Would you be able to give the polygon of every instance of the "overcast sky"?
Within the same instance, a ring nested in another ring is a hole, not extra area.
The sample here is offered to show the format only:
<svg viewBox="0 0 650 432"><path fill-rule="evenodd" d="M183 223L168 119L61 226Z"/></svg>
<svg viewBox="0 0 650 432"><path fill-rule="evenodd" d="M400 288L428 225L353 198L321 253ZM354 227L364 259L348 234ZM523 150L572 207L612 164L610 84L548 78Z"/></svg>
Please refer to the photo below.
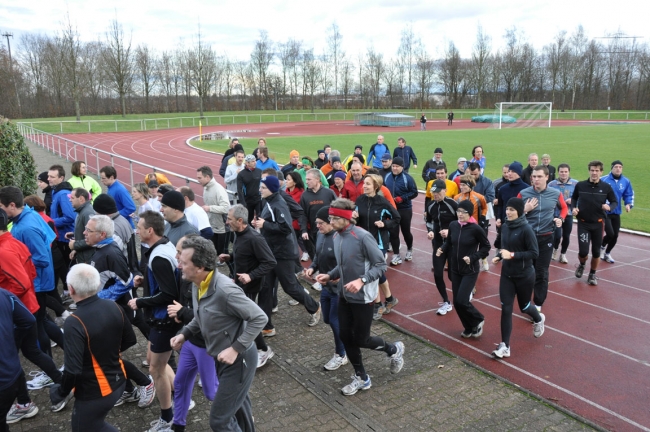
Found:
<svg viewBox="0 0 650 432"><path fill-rule="evenodd" d="M570 34L581 24L589 38L600 37L622 30L627 36L640 36L639 43L650 43L650 1L625 2L570 0L525 0L419 1L379 0L370 1L352 0L299 1L257 0L122 0L104 1L74 0L27 0L20 3L16 0L0 0L0 32L14 32L13 44L19 44L20 34L40 32L51 35L60 30L67 14L84 41L102 39L111 20L117 18L134 45L146 44L158 51L174 49L182 44L189 46L196 38L199 22L204 39L220 54L227 54L234 59L247 59L261 30L266 30L272 41L283 42L291 38L303 41L306 48L314 48L317 55L326 48L328 30L334 21L339 25L343 50L354 59L371 44L387 58L396 56L402 29L411 22L415 34L422 40L430 54L439 56L450 41L454 41L463 57L470 57L479 23L492 39L494 49L502 47L505 30L515 25L535 47L540 48L550 43L559 31L565 30Z"/></svg>

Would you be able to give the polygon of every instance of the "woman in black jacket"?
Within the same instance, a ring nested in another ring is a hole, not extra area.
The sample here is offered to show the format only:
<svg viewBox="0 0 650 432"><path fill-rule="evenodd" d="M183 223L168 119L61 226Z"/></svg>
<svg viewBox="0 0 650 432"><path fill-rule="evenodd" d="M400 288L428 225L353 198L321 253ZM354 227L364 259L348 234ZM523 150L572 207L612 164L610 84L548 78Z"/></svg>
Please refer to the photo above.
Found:
<svg viewBox="0 0 650 432"><path fill-rule="evenodd" d="M356 209L353 215L356 219L356 225L371 233L385 257L390 243L390 231L399 226L400 220L400 215L396 209L379 193L383 182L380 175L374 174L369 174L364 178L363 189L364 193L357 198L356 203ZM389 313L398 302L396 298L392 296L385 274L379 280L380 293L384 293L386 304L382 304L380 294L376 297L373 319L377 320L381 318L382 314Z"/></svg>
<svg viewBox="0 0 650 432"><path fill-rule="evenodd" d="M502 341L492 355L497 358L510 357L510 338L512 330L512 319L514 299L516 295L520 310L530 316L533 321L533 333L535 337L540 337L544 332L544 325L545 317L530 300L532 295L535 278L535 273L533 262L539 255L537 239L525 216L523 199L518 198L510 198L506 206L506 220L501 229L501 244L502 248L497 256L492 260L495 264L503 259L499 290L500 300L502 305L501 322L501 331Z"/></svg>
<svg viewBox="0 0 650 432"><path fill-rule="evenodd" d="M456 212L459 219L450 223L447 238L443 245L435 253L439 256L446 252L450 258L449 272L452 285L454 307L464 327L461 337L466 338L472 337L477 338L483 334L484 317L473 305L470 301L470 296L475 286L480 270L480 261L488 256L490 248L490 244L485 232L473 217L474 206L469 200L459 202Z"/></svg>

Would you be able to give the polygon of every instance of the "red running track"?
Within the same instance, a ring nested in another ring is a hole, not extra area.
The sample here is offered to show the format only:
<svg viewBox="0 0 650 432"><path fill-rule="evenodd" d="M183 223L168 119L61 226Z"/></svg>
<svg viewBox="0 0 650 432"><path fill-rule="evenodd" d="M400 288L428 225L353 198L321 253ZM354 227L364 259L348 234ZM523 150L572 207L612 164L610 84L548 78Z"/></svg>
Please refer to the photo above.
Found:
<svg viewBox="0 0 650 432"><path fill-rule="evenodd" d="M616 264L600 263L598 287L589 287L584 276L580 281L573 276L577 259L575 231L568 255L570 263L566 265L553 262L550 269L549 295L543 310L546 316L546 332L540 339L533 338L531 324L519 313L515 314L511 344L512 358L497 361L490 356L500 339L499 266L493 266L479 277L474 304L486 317L485 331L479 340L460 339L461 325L454 311L442 317L435 314L440 300L431 274L431 243L427 240L422 215L424 197L420 195L415 201L412 231L415 237L414 260L388 270L392 291L400 300L399 305L386 319L503 378L596 423L609 430L650 430L650 411L646 408L650 384L650 318L646 316L650 297L650 239L622 233L614 252ZM196 131L182 129L147 132L67 135L75 141L194 178L196 168L206 164L216 169L221 157L188 147L185 140ZM351 128L348 123L322 123L239 125L204 128L204 132L248 129L248 133L232 133L237 136L307 135L364 132L383 132L385 128ZM135 181L141 181L148 170L134 163ZM446 123L428 122L429 129L445 129ZM118 175L125 173L126 164L117 162ZM89 157L89 165L95 166L95 154ZM466 121L455 127L476 126ZM100 159L100 165L109 162Z"/></svg>

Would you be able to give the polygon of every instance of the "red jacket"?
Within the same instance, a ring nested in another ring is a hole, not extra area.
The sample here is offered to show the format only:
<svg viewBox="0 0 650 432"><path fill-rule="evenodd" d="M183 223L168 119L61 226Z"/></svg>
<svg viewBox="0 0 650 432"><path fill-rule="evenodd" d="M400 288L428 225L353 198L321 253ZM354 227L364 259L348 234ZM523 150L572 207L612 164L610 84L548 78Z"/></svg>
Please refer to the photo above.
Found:
<svg viewBox="0 0 650 432"><path fill-rule="evenodd" d="M356 185L352 179L350 179L345 182L342 192L341 190L341 197L347 198L354 202L356 202L357 197L363 194L363 179Z"/></svg>
<svg viewBox="0 0 650 432"><path fill-rule="evenodd" d="M304 189L300 189L294 186L293 190L286 189L287 194L288 194L297 202L295 203L300 203L300 199L304 191ZM300 228L299 221L294 219L292 225L294 229L300 231Z"/></svg>
<svg viewBox="0 0 650 432"><path fill-rule="evenodd" d="M35 290L33 282L37 275L29 250L24 244L14 238L10 232L0 235L0 287L5 289L17 296L32 314L39 310L39 306L35 294Z"/></svg>

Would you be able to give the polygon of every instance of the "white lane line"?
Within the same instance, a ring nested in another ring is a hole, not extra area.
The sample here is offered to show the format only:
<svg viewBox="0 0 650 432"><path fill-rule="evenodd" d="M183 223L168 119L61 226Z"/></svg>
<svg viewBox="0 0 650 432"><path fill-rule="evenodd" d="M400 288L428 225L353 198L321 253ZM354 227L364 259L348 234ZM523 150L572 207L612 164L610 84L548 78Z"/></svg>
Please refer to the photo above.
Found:
<svg viewBox="0 0 650 432"><path fill-rule="evenodd" d="M642 430L650 432L650 428L640 424L616 412L578 394L572 391L547 380L540 377L530 372L512 364L504 361L499 361L505 366L517 371L518 372L569 395L581 401L602 411ZM394 309L393 312L411 321L452 341L462 345L487 357L492 358L491 353L486 352L476 347L454 337L440 331L419 321L401 313Z"/></svg>

